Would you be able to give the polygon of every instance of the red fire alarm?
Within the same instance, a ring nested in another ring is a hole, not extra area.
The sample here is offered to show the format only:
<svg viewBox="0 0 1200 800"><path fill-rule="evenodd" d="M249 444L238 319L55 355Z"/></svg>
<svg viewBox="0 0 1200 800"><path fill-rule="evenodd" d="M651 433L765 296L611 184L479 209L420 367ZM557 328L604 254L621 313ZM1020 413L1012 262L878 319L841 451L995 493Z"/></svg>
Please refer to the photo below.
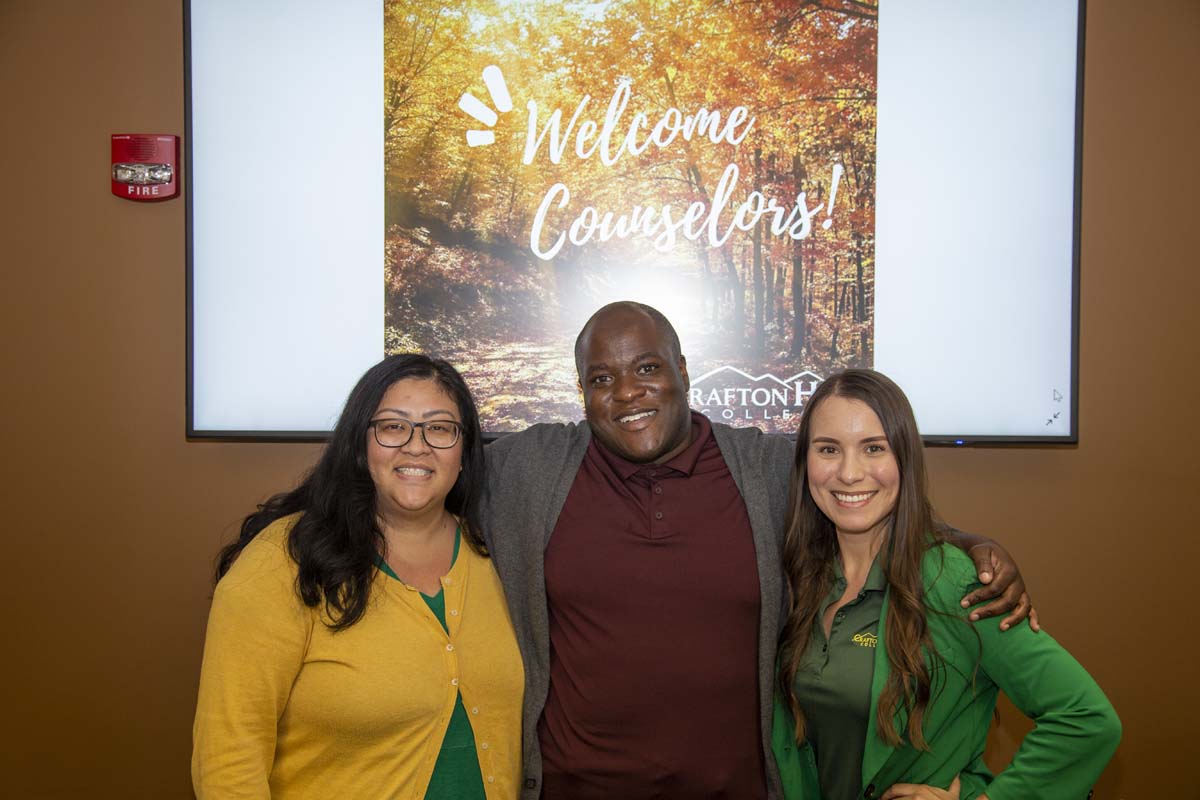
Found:
<svg viewBox="0 0 1200 800"><path fill-rule="evenodd" d="M179 136L148 134L113 134L111 145L112 158L111 191L116 196L135 201L160 201L178 196Z"/></svg>

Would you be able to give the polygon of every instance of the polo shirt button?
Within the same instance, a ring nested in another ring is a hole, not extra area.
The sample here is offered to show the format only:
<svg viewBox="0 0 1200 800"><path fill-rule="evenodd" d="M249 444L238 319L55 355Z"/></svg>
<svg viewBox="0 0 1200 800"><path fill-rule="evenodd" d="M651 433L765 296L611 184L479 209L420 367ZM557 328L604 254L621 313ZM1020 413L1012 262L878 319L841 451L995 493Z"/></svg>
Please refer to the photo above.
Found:
<svg viewBox="0 0 1200 800"><path fill-rule="evenodd" d="M444 577L443 580L444 584L449 585L453 583L452 579L449 577Z"/></svg>
<svg viewBox="0 0 1200 800"><path fill-rule="evenodd" d="M524 784L525 788L529 789L533 789L537 787L537 783L536 779L529 778L525 780Z"/></svg>
<svg viewBox="0 0 1200 800"><path fill-rule="evenodd" d="M662 511L658 511L656 512L655 513L655 518L659 520L661 520L664 516Z"/></svg>
<svg viewBox="0 0 1200 800"><path fill-rule="evenodd" d="M489 749L489 745L487 742L483 742L480 746L482 750L486 750Z"/></svg>
<svg viewBox="0 0 1200 800"><path fill-rule="evenodd" d="M474 714L478 714L478 709L477 707L473 707L471 710L471 713Z"/></svg>
<svg viewBox="0 0 1200 800"><path fill-rule="evenodd" d="M451 683L454 686L458 686L459 682L460 681L456 678L452 678Z"/></svg>
<svg viewBox="0 0 1200 800"><path fill-rule="evenodd" d="M661 486L655 486L654 489L654 493L660 495L664 492Z"/></svg>
<svg viewBox="0 0 1200 800"><path fill-rule="evenodd" d="M458 610L456 609L451 609L449 612L451 616L457 616L458 614Z"/></svg>
<svg viewBox="0 0 1200 800"><path fill-rule="evenodd" d="M488 783L494 783L495 781L494 775L493 777L489 775L487 779Z"/></svg>
<svg viewBox="0 0 1200 800"><path fill-rule="evenodd" d="M452 651L455 649L454 648L453 644L449 644L445 647L447 651Z"/></svg>

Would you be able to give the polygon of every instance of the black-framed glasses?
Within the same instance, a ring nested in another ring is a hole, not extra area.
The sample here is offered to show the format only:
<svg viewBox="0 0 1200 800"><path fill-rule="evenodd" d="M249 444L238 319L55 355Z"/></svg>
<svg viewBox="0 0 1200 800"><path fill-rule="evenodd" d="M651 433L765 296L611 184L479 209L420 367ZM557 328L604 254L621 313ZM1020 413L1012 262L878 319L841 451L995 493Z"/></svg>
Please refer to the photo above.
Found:
<svg viewBox="0 0 1200 800"><path fill-rule="evenodd" d="M454 420L433 420L422 422L415 422L402 418L385 418L373 420L369 423L373 429L377 443L384 447L395 448L404 446L410 442L416 429L421 429L422 437L427 446L437 449L447 449L452 447L458 442L463 426Z"/></svg>

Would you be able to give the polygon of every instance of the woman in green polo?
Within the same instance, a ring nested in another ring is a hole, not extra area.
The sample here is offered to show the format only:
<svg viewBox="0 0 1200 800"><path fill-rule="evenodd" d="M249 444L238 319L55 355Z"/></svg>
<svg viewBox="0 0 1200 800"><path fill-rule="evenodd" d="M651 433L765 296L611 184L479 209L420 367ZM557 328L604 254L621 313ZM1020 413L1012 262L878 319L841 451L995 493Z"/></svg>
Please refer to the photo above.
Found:
<svg viewBox="0 0 1200 800"><path fill-rule="evenodd" d="M1003 634L995 625L971 625L958 599L977 584L975 568L963 551L942 543L928 497L922 444L910 405L901 390L885 376L871 370L849 370L826 379L810 399L799 429L784 561L791 589L791 608L780 646L780 702L776 710L775 750L789 800L841 800L911 798L931 800L1084 797L1116 749L1121 725L1110 703L1086 671L1046 633L1035 633L1024 621ZM1007 769L993 777L981 759L999 688L1036 723Z"/></svg>

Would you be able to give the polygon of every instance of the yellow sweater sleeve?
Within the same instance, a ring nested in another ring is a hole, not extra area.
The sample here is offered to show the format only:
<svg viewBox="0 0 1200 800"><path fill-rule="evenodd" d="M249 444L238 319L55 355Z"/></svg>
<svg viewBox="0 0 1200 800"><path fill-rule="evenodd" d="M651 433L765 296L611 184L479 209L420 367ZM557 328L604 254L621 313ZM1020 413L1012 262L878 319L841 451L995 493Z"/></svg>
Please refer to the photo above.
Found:
<svg viewBox="0 0 1200 800"><path fill-rule="evenodd" d="M249 544L216 587L207 628L193 736L192 779L197 799L270 798L269 782L275 753L277 727L302 664L312 630L314 613L303 604L295 589L295 566L283 547L290 520L273 524Z"/></svg>

